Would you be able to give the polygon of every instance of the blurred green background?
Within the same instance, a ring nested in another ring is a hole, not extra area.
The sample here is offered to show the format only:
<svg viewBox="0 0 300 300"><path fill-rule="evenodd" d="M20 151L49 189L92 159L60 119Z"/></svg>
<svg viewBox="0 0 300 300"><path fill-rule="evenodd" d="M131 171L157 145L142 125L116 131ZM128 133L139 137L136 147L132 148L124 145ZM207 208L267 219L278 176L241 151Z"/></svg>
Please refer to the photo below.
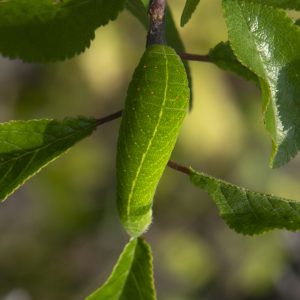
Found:
<svg viewBox="0 0 300 300"><path fill-rule="evenodd" d="M115 155L119 120L101 126L93 136L85 140L33 178L0 206L0 300L76 300L82 299L100 285L107 277L128 238L119 224L115 202ZM219 217L216 207L206 194L192 186L183 175L167 169L160 183L155 197L153 225L145 237L153 247L156 284L159 300L278 300L300 300L300 234L283 231L270 232L261 236L245 237L230 230ZM281 169L272 170L267 166L272 143L263 126L260 93L255 86L210 64L191 62L194 97L193 111L187 117L171 159L229 181L258 191L267 192L294 199L300 199L300 156ZM97 31L96 38L89 49L82 55L66 62L42 65L26 64L19 61L0 58L0 121L48 117L60 119L66 116L84 115L102 117L122 108L131 76L143 52L146 32L136 19L125 10L116 21ZM228 40L222 13L220 1L202 0L200 6L189 25L180 30L188 52L204 54L221 40ZM169 1L178 25L184 1Z"/></svg>

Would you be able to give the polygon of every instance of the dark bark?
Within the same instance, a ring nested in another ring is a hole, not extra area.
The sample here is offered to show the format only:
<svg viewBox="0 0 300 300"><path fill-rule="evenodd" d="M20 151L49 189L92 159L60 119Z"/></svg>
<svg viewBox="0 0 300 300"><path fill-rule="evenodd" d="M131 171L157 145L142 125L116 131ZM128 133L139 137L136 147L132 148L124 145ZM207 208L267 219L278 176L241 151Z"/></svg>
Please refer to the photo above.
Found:
<svg viewBox="0 0 300 300"><path fill-rule="evenodd" d="M155 44L160 44L165 45L166 43L165 31L166 27L165 13L166 9L166 1L164 0L151 0L149 6L148 12L150 20L149 24L149 28L147 38L147 44L146 46L148 47Z"/></svg>

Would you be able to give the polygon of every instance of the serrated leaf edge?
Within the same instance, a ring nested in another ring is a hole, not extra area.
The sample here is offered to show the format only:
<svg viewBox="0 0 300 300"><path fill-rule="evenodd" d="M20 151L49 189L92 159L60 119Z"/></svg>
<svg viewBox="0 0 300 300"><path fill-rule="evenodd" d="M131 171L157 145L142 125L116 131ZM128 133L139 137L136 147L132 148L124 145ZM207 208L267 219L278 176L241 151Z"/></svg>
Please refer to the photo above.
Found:
<svg viewBox="0 0 300 300"><path fill-rule="evenodd" d="M151 253L151 249L149 245L145 242L143 238L140 237L136 238L135 237L130 239L129 243L125 246L122 252L114 266L112 271L110 275L101 287L99 288L90 295L85 298L85 300L90 300L94 299L92 298L96 293L107 285L113 277L120 262L124 256L127 250L132 245L133 241L135 243L132 258L130 262L130 267L127 272L128 275L130 274L135 259L137 248L139 243L142 243L146 250L146 254L148 258L148 262L150 266L150 276L152 280L151 281L151 294L152 300L156 299L155 293L156 294L154 285L153 268L153 257ZM123 291L128 279L127 275L126 281L125 279L121 292L120 290L120 295L122 296Z"/></svg>
<svg viewBox="0 0 300 300"><path fill-rule="evenodd" d="M255 5L259 5L265 8L269 8L270 6L275 10L282 15L283 18L287 20L290 24L289 25L290 27L294 27L296 31L300 32L300 27L295 24L291 18L287 16L283 9L277 7L272 5L260 4L257 3L252 1L247 1L250 3ZM269 165L272 169L273 168L275 167L274 163L276 155L277 155L278 151L279 145L276 140L272 137L271 133L267 130L267 131L271 138L272 142L272 153L270 158ZM234 46L231 42L230 39L230 34L228 30L228 33L230 45L235 55L240 63L251 71L258 76L259 80L261 80L265 82L265 80L260 76L249 66L240 58ZM272 105L277 118L275 118L276 126L277 130L279 128L278 124L282 125L279 127L283 127L280 116L278 113L278 109L277 108L273 103L270 96L269 95L268 103L265 108L267 108L270 103L270 101ZM227 0L222 0L223 6L222 4L223 15L226 20L227 20L226 13L226 9L223 3L227 1ZM295 157L297 153L293 155L289 155L289 161L294 157ZM240 0L232 0L238 2L236 3L241 2ZM262 64L262 68L265 73L265 69ZM281 164L275 166L280 168ZM263 113L265 119L265 109ZM269 86L268 82L266 85L267 85L269 89ZM278 132L276 132L276 136L278 136ZM247 23L246 24L248 27Z"/></svg>
<svg viewBox="0 0 300 300"><path fill-rule="evenodd" d="M15 54L11 55L6 51L1 51L0 54L4 57L14 60L15 59L19 59L24 62L27 63L49 63L62 62L66 60L71 59L83 53L88 49L90 48L92 42L95 38L95 31L99 28L105 26L110 22L116 20L116 19L121 11L125 9L126 1L124 1L123 6L108 18L108 20L102 24L97 26L94 30L89 33L91 34L86 36L86 44L82 46L84 47L78 49L71 53L63 55L61 57L45 59L46 58L33 59L29 57L24 57L24 58L19 54ZM77 4L81 6L81 3ZM87 0L83 0L82 2L86 1ZM78 5L76 4L78 3L74 4L72 5ZM67 7L63 7L61 8L65 8Z"/></svg>
<svg viewBox="0 0 300 300"><path fill-rule="evenodd" d="M191 173L189 176L190 180L194 185L194 181L193 177L199 175L207 178L215 182L217 186L214 190L214 194L218 190L226 200L226 198L223 195L222 191L220 191L220 185L224 185L229 186L235 189L242 190L247 196L247 192L256 195L268 197L274 197L287 203L291 203L295 204L300 205L299 201L276 196L269 193L263 193L252 191L248 189L231 183L214 177L210 175L195 170L191 167L189 167ZM228 226L230 228L236 232L243 235L252 236L257 236L276 229L285 229L291 231L299 231L300 229L289 229L285 226L273 228L265 228L256 232L246 232L236 227L227 219L227 215L222 213L219 208L219 207L214 198L213 200L217 207L219 211L222 218ZM208 194L212 198L211 194L204 188L203 188L198 185L196 187L200 188Z"/></svg>
<svg viewBox="0 0 300 300"><path fill-rule="evenodd" d="M189 3L192 3L187 0L186 1L183 11L181 15L180 26L183 27L187 24L196 10L198 5L199 5L200 0L198 0L198 2L191 12L188 16L188 18L185 18L186 12L189 8L190 7L192 7L192 4Z"/></svg>
<svg viewBox="0 0 300 300"><path fill-rule="evenodd" d="M72 148L70 147L56 156L55 156L38 169L33 173L27 177L14 188L0 200L0 204L6 201L9 196L10 196L19 188L26 182L38 173L44 168L48 166L49 164L57 159L66 153ZM16 123L23 122L21 123L25 123L28 121L24 121L12 120L12 121L1 123L0 126L6 124ZM51 122L52 121L57 121L54 119L34 119L33 121L39 122L40 121L47 121ZM18 159L23 156L28 154L29 153L37 151L37 149L29 151L25 154L22 154L22 155L18 157ZM47 146L38 147L39 150L49 146L52 143L48 144L47 145ZM72 133L64 137L69 137L76 133ZM15 160L15 158L14 158L5 162L6 163L10 161ZM96 121L94 131L97 127L96 126ZM3 161L0 165L0 167L2 163L4 163ZM92 134L92 130L90 134ZM88 136L89 135L85 136L88 137ZM54 141L57 142L57 141L58 140Z"/></svg>

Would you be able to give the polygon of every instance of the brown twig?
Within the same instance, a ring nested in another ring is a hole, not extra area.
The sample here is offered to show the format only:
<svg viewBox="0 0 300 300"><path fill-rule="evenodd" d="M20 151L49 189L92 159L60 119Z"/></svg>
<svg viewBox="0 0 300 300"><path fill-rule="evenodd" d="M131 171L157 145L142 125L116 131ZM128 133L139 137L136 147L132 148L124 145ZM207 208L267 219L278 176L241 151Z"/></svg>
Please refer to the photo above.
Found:
<svg viewBox="0 0 300 300"><path fill-rule="evenodd" d="M191 170L187 167L179 164L173 161L169 160L168 164L168 168L169 167L175 170L184 174L189 175L191 174Z"/></svg>
<svg viewBox="0 0 300 300"><path fill-rule="evenodd" d="M151 0L149 6L148 13L150 21L149 22L149 26L147 38L147 44L146 46L148 47L155 44L166 44L166 40L165 36L166 26L165 14L166 8L166 0Z"/></svg>
<svg viewBox="0 0 300 300"><path fill-rule="evenodd" d="M179 53L179 56L184 60L198 61L203 62L212 62L209 56L207 55L192 54L188 53Z"/></svg>
<svg viewBox="0 0 300 300"><path fill-rule="evenodd" d="M97 120L96 125L99 126L119 118L122 116L122 110L121 110L109 115L105 117L98 119ZM190 175L191 173L190 169L187 167L179 164L173 161L169 160L168 164L166 165L172 169L182 173L186 175Z"/></svg>
<svg viewBox="0 0 300 300"><path fill-rule="evenodd" d="M98 119L97 120L96 125L99 126L103 124L107 123L113 120L120 118L122 116L122 112L124 111L121 110L117 112L109 115L105 117Z"/></svg>

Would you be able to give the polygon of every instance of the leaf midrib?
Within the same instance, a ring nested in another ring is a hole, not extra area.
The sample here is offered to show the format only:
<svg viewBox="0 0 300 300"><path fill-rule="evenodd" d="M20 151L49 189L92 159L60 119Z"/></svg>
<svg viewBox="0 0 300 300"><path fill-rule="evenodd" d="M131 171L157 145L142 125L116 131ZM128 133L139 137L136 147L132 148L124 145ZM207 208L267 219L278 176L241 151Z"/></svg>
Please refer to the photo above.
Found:
<svg viewBox="0 0 300 300"><path fill-rule="evenodd" d="M135 259L136 255L137 247L139 247L139 242L140 241L136 240L136 244L134 248L134 252L132 256L132 259L130 263L130 266L127 271L122 274L122 275L126 273L126 275L127 275L123 285L119 294L120 296L119 295L118 299L121 299L123 293L129 279L130 274L132 271L133 266Z"/></svg>
<svg viewBox="0 0 300 300"><path fill-rule="evenodd" d="M128 275L132 273L133 279L139 294L141 296L140 300L143 300L142 295L143 297L143 293L142 293L135 276L133 271L132 271L134 262L135 263L139 263L139 262L135 260L136 256L136 252L138 247L142 247L145 246L145 249L147 257L147 263L149 264L150 268L151 275L152 273L152 266L151 255L149 252L149 250L148 245L141 245L138 243L143 243L142 241L138 240L137 239L136 245L134 251L133 259L132 259L129 270ZM127 277L122 288L122 292L123 292L129 278L129 276L127 276ZM151 298L154 300L154 291L152 287L152 289ZM134 299L137 300L139 299Z"/></svg>
<svg viewBox="0 0 300 300"><path fill-rule="evenodd" d="M34 152L36 152L40 151L61 141L62 140L67 139L77 134L81 131L79 130L75 130L73 133L66 135L63 137L59 138L52 142L44 145L39 146L35 148L31 149L28 151L22 154L5 161L4 161L0 163L0 167L3 165L15 160L21 159L25 156ZM9 154L8 152L7 154Z"/></svg>
<svg viewBox="0 0 300 300"><path fill-rule="evenodd" d="M162 118L163 113L166 103L167 99L168 81L169 77L168 68L168 58L164 47L162 47L164 54L166 63L165 64L165 73L166 71L165 81L164 96L163 100L159 114L158 121L155 127L152 135L149 141L146 149L142 156L141 162L137 170L136 175L132 183L131 189L128 197L127 210L127 217L131 216L130 215L131 209L131 203L134 191L135 190L137 181L147 155L155 137Z"/></svg>

